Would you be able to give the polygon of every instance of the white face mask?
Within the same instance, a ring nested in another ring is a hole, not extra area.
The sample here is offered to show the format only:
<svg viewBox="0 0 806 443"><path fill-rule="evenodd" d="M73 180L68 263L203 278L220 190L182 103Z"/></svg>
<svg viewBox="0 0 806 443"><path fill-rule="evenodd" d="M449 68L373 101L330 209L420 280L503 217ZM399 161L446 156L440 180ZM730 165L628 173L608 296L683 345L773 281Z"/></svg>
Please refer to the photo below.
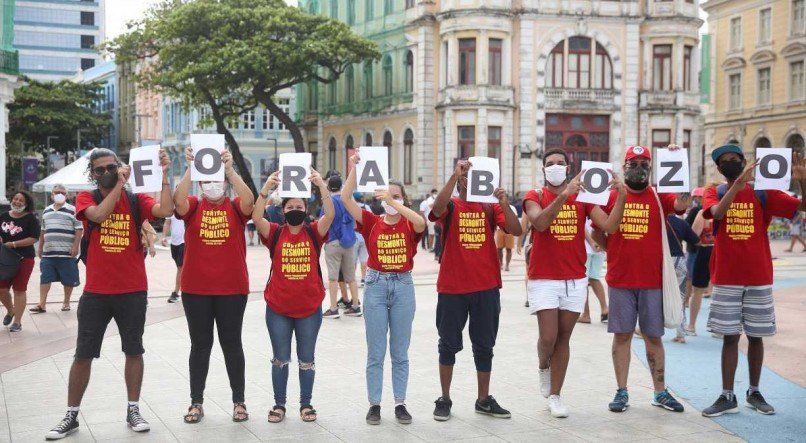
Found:
<svg viewBox="0 0 806 443"><path fill-rule="evenodd" d="M224 194L224 182L211 182L207 183L201 184L201 188L203 192L204 197L208 200L212 201L216 201L222 198Z"/></svg>
<svg viewBox="0 0 806 443"><path fill-rule="evenodd" d="M397 209L386 203L388 202L382 200L381 204L386 214L391 215L396 215L400 212ZM403 204L403 201L398 199L394 199L399 203Z"/></svg>
<svg viewBox="0 0 806 443"><path fill-rule="evenodd" d="M63 194L54 194L52 197L54 203L59 204L64 204L66 200L66 196Z"/></svg>
<svg viewBox="0 0 806 443"><path fill-rule="evenodd" d="M567 179L567 167L563 165L552 165L545 168L545 177L547 182L554 186L559 186L563 184Z"/></svg>
<svg viewBox="0 0 806 443"><path fill-rule="evenodd" d="M24 212L25 210L25 206L18 206L12 205L10 211L16 214L20 214Z"/></svg>

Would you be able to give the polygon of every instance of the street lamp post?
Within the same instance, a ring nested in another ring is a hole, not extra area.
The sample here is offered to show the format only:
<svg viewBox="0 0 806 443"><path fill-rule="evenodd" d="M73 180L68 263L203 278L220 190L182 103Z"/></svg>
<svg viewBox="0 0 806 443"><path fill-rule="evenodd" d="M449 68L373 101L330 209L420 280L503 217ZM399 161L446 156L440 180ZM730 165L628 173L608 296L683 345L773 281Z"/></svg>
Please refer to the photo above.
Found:
<svg viewBox="0 0 806 443"><path fill-rule="evenodd" d="M276 134L275 137L273 137L267 138L267 141L273 141L274 143L274 151L272 164L272 168L273 170L277 170L279 166L278 149L278 140Z"/></svg>

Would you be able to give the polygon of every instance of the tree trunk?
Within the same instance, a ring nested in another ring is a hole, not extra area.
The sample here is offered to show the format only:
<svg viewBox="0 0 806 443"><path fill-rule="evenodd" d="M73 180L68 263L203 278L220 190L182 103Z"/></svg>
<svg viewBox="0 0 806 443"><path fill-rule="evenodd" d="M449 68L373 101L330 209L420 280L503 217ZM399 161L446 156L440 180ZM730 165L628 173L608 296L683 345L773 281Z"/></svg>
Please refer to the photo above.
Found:
<svg viewBox="0 0 806 443"><path fill-rule="evenodd" d="M242 178L253 194L256 198L258 193L250 172L245 162L239 146L236 140L232 134L227 128L225 122L218 105L213 99L208 101L216 125L217 133L225 135L225 140L233 157L233 161L239 172Z"/></svg>
<svg viewBox="0 0 806 443"><path fill-rule="evenodd" d="M272 101L272 94L270 94L261 88L255 87L253 89L253 93L256 99L268 109L271 114L277 118L280 122L284 124L289 131L294 142L295 152L301 153L306 151L301 131L299 127L293 119L276 104Z"/></svg>

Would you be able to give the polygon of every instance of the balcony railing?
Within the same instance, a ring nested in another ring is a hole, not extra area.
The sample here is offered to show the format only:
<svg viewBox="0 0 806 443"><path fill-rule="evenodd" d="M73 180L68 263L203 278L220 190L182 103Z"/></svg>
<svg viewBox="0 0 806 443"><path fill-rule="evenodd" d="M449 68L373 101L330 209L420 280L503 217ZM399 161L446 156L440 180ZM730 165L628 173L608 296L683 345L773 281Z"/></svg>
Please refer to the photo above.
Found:
<svg viewBox="0 0 806 443"><path fill-rule="evenodd" d="M335 116L350 114L354 115L380 112L398 105L413 103L413 93L403 93L363 100L354 102L325 105L322 110L322 114L326 115Z"/></svg>
<svg viewBox="0 0 806 443"><path fill-rule="evenodd" d="M0 72L11 75L19 75L19 55L17 51L10 51L0 50Z"/></svg>
<svg viewBox="0 0 806 443"><path fill-rule="evenodd" d="M613 108L616 91L612 89L581 89L559 88L546 88L544 91L547 108L554 109L569 107L600 108Z"/></svg>

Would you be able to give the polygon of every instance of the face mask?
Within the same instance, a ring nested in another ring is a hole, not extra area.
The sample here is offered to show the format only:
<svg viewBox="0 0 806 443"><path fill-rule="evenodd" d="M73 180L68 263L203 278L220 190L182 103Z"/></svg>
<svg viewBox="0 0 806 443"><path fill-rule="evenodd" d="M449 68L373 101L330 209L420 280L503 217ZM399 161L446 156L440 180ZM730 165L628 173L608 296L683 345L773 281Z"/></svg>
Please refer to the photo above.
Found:
<svg viewBox="0 0 806 443"><path fill-rule="evenodd" d="M301 210L291 210L284 213L284 216L287 224L291 226L298 226L302 224L305 220L306 216L306 212Z"/></svg>
<svg viewBox="0 0 806 443"><path fill-rule="evenodd" d="M545 168L545 175L546 179L551 185L555 186L559 186L563 184L567 179L567 170L566 166L562 165L553 165Z"/></svg>
<svg viewBox="0 0 806 443"><path fill-rule="evenodd" d="M59 204L64 204L66 200L66 196L63 194L54 194L52 198L54 203Z"/></svg>
<svg viewBox="0 0 806 443"><path fill-rule="evenodd" d="M12 205L10 211L16 214L20 214L24 212L25 210L25 206L16 206Z"/></svg>
<svg viewBox="0 0 806 443"><path fill-rule="evenodd" d="M116 173L106 172L97 179L98 185L104 188L109 189L113 188L117 184L118 178L118 174Z"/></svg>
<svg viewBox="0 0 806 443"><path fill-rule="evenodd" d="M385 201L382 201L381 204L386 214L391 215L396 215L400 212L397 209L390 205ZM396 199L394 200L402 204L402 200Z"/></svg>
<svg viewBox="0 0 806 443"><path fill-rule="evenodd" d="M738 161L724 161L719 164L718 169L721 174L728 180L732 181L739 177L743 171L743 167L742 162Z"/></svg>
<svg viewBox="0 0 806 443"><path fill-rule="evenodd" d="M624 181L627 186L632 189L638 191L644 190L649 185L649 167L638 166L627 169L625 173L625 177Z"/></svg>
<svg viewBox="0 0 806 443"><path fill-rule="evenodd" d="M209 183L203 184L201 186L203 193L204 197L209 201L216 201L222 198L224 194L224 182L213 182Z"/></svg>

